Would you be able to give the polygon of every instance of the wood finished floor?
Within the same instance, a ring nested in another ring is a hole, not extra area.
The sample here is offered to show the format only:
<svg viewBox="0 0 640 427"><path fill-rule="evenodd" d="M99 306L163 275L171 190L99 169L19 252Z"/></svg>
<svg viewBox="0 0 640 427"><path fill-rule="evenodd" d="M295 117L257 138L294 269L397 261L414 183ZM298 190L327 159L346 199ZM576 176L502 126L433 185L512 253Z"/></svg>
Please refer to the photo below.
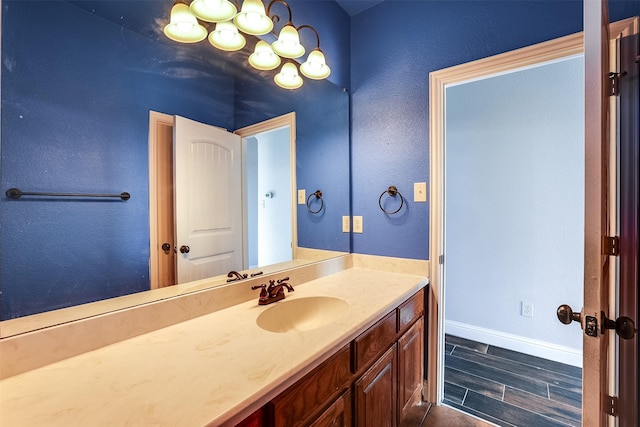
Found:
<svg viewBox="0 0 640 427"><path fill-rule="evenodd" d="M552 427L581 426L581 369L579 368L492 346L447 335L445 341L445 404L486 420L499 426L512 427ZM457 424L440 424L444 426Z"/></svg>

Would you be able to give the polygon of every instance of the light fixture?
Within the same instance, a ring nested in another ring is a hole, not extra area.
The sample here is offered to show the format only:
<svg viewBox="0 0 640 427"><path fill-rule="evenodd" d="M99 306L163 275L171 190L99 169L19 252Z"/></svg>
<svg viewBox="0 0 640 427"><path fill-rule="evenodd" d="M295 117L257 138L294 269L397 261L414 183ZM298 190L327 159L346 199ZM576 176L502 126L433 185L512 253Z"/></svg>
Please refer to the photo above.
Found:
<svg viewBox="0 0 640 427"><path fill-rule="evenodd" d="M316 37L317 43L317 47L309 55L306 62L303 63L300 67L300 71L305 77L316 80L326 79L330 75L331 69L327 66L325 57L320 48L320 42L318 33L311 25L303 25L298 27L298 31L304 28L307 28L313 31Z"/></svg>
<svg viewBox="0 0 640 427"><path fill-rule="evenodd" d="M233 19L237 12L236 6L227 0L194 0L190 6L192 13L198 18L204 21L211 22L221 22Z"/></svg>
<svg viewBox="0 0 640 427"><path fill-rule="evenodd" d="M241 10L234 18L234 22L238 28L246 34L255 35L262 35L270 32L273 28L273 22L266 13L264 5L261 0L244 0Z"/></svg>
<svg viewBox="0 0 640 427"><path fill-rule="evenodd" d="M287 58L297 58L305 54L305 48L301 45L298 32L291 22L290 22L281 29L277 40L273 42L272 47L275 52L282 57Z"/></svg>
<svg viewBox="0 0 640 427"><path fill-rule="evenodd" d="M297 27L293 24L291 8L285 0L270 0L266 9L263 0L190 0L176 0L170 14L170 22L165 26L164 31L167 37L175 41L186 43L196 43L207 37L207 33L215 23L213 31L209 34L208 39L212 46L225 51L236 51L245 47L247 41L243 33L258 36L271 32L275 37L274 23L282 21L277 14L271 14L271 10L275 3L282 3L288 12L289 18L285 25L281 28L276 40L272 45L263 40L258 40L253 53L248 58L249 64L256 69L264 71L276 69L282 62L281 58L293 59L302 57L307 49L300 43L300 30L307 28L314 32L317 43L316 48L310 52L305 62L300 65L300 73L310 79L318 80L327 78L331 73L324 54L320 48L320 39L317 31L311 25L302 25ZM288 89L298 89L304 82L297 69L298 63L292 61L284 64L274 78L275 83L280 87Z"/></svg>
<svg viewBox="0 0 640 427"><path fill-rule="evenodd" d="M164 32L167 37L175 41L186 43L194 43L203 40L207 35L207 30L203 26L199 24L196 18L191 12L189 6L183 3L177 3L172 8L171 12L170 23L164 27Z"/></svg>
<svg viewBox="0 0 640 427"><path fill-rule="evenodd" d="M231 21L226 21L217 23L215 29L210 34L208 38L209 42L216 48L226 51L235 51L243 48L246 44L246 40L244 36L238 32L238 30Z"/></svg>
<svg viewBox="0 0 640 427"><path fill-rule="evenodd" d="M259 70L270 70L274 69L280 65L281 61L280 57L276 55L271 46L266 42L261 40L257 42L254 52L248 58L250 65Z"/></svg>
<svg viewBox="0 0 640 427"><path fill-rule="evenodd" d="M282 67L280 73L276 74L274 78L275 83L280 87L286 89L296 89L302 86L303 82L301 77L299 75L297 69L295 65L287 61Z"/></svg>
<svg viewBox="0 0 640 427"><path fill-rule="evenodd" d="M307 61L300 65L300 71L305 77L316 80L326 79L330 74L330 68L326 64L325 56L319 48L317 48L309 54Z"/></svg>

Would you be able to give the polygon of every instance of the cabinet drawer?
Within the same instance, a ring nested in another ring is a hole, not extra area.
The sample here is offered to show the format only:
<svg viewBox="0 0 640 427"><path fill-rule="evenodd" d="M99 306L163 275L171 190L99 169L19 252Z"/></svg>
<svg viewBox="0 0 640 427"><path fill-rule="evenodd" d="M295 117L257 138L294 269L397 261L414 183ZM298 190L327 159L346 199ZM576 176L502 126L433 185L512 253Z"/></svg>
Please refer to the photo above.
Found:
<svg viewBox="0 0 640 427"><path fill-rule="evenodd" d="M354 372L357 372L366 367L379 357L384 351L396 341L396 313L393 311L362 334L353 341L354 345Z"/></svg>
<svg viewBox="0 0 640 427"><path fill-rule="evenodd" d="M300 425L311 415L320 409L347 387L351 380L350 363L350 349L348 345L340 350L333 356L289 388L283 393L270 402L273 413L275 426L290 427Z"/></svg>
<svg viewBox="0 0 640 427"><path fill-rule="evenodd" d="M424 314L424 290L421 290L413 296L398 308L398 332L402 333L416 320Z"/></svg>

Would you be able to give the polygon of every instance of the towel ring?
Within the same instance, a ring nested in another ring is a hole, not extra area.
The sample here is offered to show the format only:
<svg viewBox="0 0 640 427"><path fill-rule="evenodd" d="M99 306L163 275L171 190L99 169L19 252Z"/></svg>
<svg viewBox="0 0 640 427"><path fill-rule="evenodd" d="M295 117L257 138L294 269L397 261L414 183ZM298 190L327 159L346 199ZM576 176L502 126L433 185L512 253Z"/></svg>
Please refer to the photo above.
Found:
<svg viewBox="0 0 640 427"><path fill-rule="evenodd" d="M310 213L315 214L319 213L324 207L324 202L322 196L322 191L318 190L308 196L306 203L307 209ZM315 211L311 209L310 205L311 203L311 197L313 196L317 197L315 198L317 199L315 200L320 199L321 204L319 209Z"/></svg>
<svg viewBox="0 0 640 427"><path fill-rule="evenodd" d="M385 213L389 215L392 215L398 213L402 208L404 204L404 198L395 186L389 186L387 190L383 191L379 198L379 206L381 210ZM392 212L386 211L382 205L382 199L385 194L387 194L392 197L399 195L400 197L401 202L400 207L396 210Z"/></svg>

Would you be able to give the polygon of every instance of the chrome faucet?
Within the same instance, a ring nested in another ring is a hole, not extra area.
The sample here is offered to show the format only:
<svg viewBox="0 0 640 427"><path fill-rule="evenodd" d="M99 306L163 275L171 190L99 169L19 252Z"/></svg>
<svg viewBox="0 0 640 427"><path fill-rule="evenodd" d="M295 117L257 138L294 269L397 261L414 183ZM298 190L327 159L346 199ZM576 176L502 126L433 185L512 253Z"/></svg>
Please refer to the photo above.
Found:
<svg viewBox="0 0 640 427"><path fill-rule="evenodd" d="M294 288L288 283L289 277L285 277L276 281L272 280L269 280L269 285L263 284L255 286L252 286L251 290L261 289L258 305L266 305L284 299L285 297L284 289L286 288L288 292L294 291Z"/></svg>
<svg viewBox="0 0 640 427"><path fill-rule="evenodd" d="M241 274L236 271L230 271L227 275L227 277L232 278L227 280L228 283L234 281L246 279L249 276L246 274Z"/></svg>

